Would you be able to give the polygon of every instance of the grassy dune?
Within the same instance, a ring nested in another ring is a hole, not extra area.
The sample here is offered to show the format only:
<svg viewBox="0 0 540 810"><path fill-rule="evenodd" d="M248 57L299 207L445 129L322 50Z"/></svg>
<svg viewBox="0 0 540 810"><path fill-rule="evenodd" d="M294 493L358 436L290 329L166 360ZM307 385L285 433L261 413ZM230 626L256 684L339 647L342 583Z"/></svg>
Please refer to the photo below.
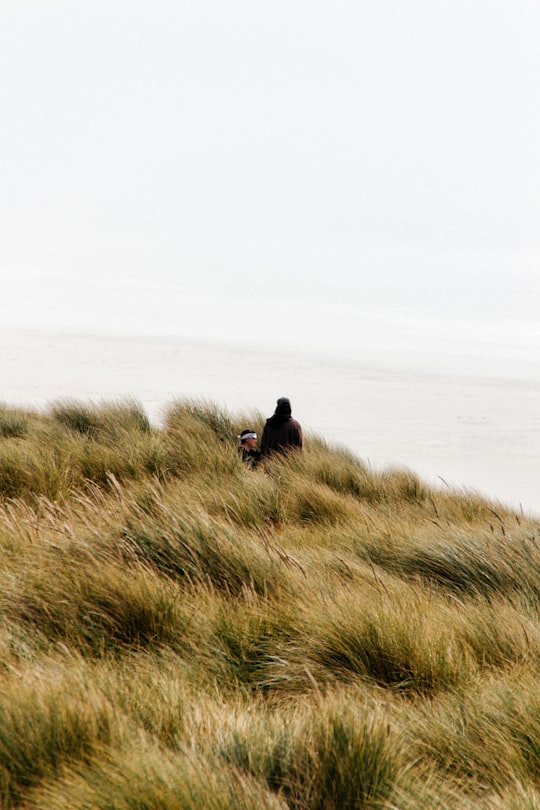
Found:
<svg viewBox="0 0 540 810"><path fill-rule="evenodd" d="M0 406L0 807L33 810L156 810L163 808L223 810L486 809L540 808L540 518L515 513L470 493L432 490L408 470L372 471L359 459L311 435L303 455L275 460L255 472L244 468L236 455L236 436L247 421L261 429L260 413L232 415L207 402L172 402L159 429L152 427L136 401L97 405L60 401L43 413Z"/></svg>

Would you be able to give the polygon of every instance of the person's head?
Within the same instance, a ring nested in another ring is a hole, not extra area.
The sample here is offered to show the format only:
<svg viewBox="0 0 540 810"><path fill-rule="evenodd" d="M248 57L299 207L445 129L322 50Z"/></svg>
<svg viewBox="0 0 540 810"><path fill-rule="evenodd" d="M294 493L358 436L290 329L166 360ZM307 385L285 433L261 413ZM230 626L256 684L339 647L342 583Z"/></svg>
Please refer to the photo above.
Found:
<svg viewBox="0 0 540 810"><path fill-rule="evenodd" d="M277 401L275 412L276 415L290 416L292 412L291 405L289 398L285 397L280 397Z"/></svg>
<svg viewBox="0 0 540 810"><path fill-rule="evenodd" d="M256 447L257 439L257 434L254 430L250 429L246 429L241 432L239 437L241 446L247 449L252 449Z"/></svg>

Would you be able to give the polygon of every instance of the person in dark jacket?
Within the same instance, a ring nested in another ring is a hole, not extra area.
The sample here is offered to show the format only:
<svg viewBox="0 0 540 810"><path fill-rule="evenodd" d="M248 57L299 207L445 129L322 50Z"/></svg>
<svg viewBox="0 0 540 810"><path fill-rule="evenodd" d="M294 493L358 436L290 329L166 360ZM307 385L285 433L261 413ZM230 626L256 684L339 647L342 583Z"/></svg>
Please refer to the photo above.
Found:
<svg viewBox="0 0 540 810"><path fill-rule="evenodd" d="M257 435L255 431L251 429L244 429L238 437L240 442L238 449L242 461L250 467L255 467L259 460L260 454L256 447L257 439Z"/></svg>
<svg viewBox="0 0 540 810"><path fill-rule="evenodd" d="M266 420L261 439L261 448L260 452L261 458L265 458L275 453L287 453L292 447L302 451L303 442L302 428L296 420L292 418L292 412L290 400L284 396L277 400L277 405L274 414Z"/></svg>

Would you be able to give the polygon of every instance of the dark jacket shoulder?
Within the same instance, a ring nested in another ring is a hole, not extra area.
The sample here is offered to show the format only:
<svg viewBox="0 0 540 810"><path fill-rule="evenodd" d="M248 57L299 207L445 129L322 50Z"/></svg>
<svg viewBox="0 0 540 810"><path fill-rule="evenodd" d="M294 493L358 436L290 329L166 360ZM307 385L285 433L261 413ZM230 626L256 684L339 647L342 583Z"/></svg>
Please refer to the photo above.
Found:
<svg viewBox="0 0 540 810"><path fill-rule="evenodd" d="M261 456L267 456L274 452L285 452L290 448L296 448L301 450L303 446L303 440L302 429L299 423L291 416L277 416L275 414L266 421L261 439Z"/></svg>

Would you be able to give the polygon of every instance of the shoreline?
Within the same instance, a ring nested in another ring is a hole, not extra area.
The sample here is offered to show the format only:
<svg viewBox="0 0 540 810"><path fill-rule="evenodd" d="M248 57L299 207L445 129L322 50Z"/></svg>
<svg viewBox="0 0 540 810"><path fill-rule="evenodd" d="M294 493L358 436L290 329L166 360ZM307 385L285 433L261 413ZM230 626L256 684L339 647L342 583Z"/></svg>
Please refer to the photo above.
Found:
<svg viewBox="0 0 540 810"><path fill-rule="evenodd" d="M467 373L459 375L443 365L436 371L397 364L392 368L372 358L333 357L330 350L323 357L307 349L264 348L177 338L67 333L0 328L2 387L1 401L13 407L44 408L52 401L64 398L94 401L131 398L139 401L153 422L158 422L164 407L179 398L209 399L235 413L271 415L278 396L291 396L294 414L307 432L317 434L330 443L344 446L376 468L406 467L430 484L472 491L517 510L540 514L540 494L536 483L540 466L540 381L490 376L477 378Z"/></svg>

